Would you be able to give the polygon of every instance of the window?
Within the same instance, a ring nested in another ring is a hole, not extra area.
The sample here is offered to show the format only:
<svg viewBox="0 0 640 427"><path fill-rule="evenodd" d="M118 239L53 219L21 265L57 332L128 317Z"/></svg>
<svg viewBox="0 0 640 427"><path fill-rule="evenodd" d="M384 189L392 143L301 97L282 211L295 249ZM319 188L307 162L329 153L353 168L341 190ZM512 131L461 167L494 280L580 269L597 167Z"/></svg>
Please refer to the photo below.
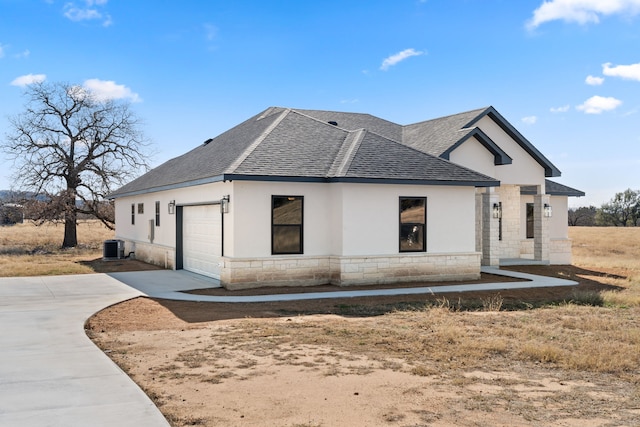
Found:
<svg viewBox="0 0 640 427"><path fill-rule="evenodd" d="M161 202L157 201L155 203L155 226L160 226L160 203Z"/></svg>
<svg viewBox="0 0 640 427"><path fill-rule="evenodd" d="M131 206L131 224L134 225L135 225L135 204L132 203Z"/></svg>
<svg viewBox="0 0 640 427"><path fill-rule="evenodd" d="M399 248L400 252L422 252L426 251L426 198L422 197L418 198L401 197L399 207L400 214L399 235Z"/></svg>
<svg viewBox="0 0 640 427"><path fill-rule="evenodd" d="M303 196L272 196L272 254L303 254Z"/></svg>
<svg viewBox="0 0 640 427"><path fill-rule="evenodd" d="M527 239L534 238L534 204L532 203L527 203L526 206L526 237Z"/></svg>
<svg viewBox="0 0 640 427"><path fill-rule="evenodd" d="M138 203L137 208L137 213L140 214L144 214L144 203Z"/></svg>

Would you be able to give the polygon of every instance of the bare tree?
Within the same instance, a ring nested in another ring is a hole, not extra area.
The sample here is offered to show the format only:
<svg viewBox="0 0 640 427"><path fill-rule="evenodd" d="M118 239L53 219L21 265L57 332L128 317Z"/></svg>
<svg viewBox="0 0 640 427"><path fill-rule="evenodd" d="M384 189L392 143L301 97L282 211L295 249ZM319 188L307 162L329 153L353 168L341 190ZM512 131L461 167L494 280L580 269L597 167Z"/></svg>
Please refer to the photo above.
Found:
<svg viewBox="0 0 640 427"><path fill-rule="evenodd" d="M24 111L20 114L9 118L10 132L0 146L14 162L16 169L14 180L16 187L47 196L45 208L37 210L40 221L64 219L65 231L62 247L73 247L77 245L76 222L79 214L93 215L112 229L114 224L113 210L108 208L105 199L106 195L133 177L148 169L147 143L140 127L140 121L131 110L129 102L101 99L81 86L62 83L37 83L29 86L24 93L27 100Z"/></svg>
<svg viewBox="0 0 640 427"><path fill-rule="evenodd" d="M568 226L594 226L595 222L596 214L597 210L595 206L591 206L587 207L571 208L568 211Z"/></svg>

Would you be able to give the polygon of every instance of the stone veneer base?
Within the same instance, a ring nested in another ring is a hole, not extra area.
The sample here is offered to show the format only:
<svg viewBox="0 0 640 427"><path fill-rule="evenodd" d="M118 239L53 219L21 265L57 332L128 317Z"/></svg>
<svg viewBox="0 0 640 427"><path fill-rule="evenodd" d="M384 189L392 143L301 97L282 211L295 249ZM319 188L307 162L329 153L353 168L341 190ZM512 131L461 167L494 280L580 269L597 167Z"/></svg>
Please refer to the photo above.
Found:
<svg viewBox="0 0 640 427"><path fill-rule="evenodd" d="M175 269L175 252L174 248L146 242L127 240L125 240L125 257L131 252L134 252L133 257L141 261L167 269Z"/></svg>
<svg viewBox="0 0 640 427"><path fill-rule="evenodd" d="M301 256L274 257L249 259L223 258L223 267L221 273L221 283L226 289L234 290L275 286L311 286L325 284L332 284L340 286L388 284L407 282L465 280L477 280L480 276L480 252L449 254L407 254L376 256L327 256L323 257Z"/></svg>

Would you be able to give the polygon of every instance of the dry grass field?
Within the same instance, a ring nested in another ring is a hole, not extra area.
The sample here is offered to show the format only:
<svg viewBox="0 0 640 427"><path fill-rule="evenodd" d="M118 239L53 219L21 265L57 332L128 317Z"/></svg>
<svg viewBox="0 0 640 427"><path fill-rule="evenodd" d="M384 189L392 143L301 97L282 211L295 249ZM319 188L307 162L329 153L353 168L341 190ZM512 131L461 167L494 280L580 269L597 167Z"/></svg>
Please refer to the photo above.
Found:
<svg viewBox="0 0 640 427"><path fill-rule="evenodd" d="M100 221L80 221L78 225L78 244L77 248L61 249L64 232L64 223L48 223L38 226L29 221L22 224L0 227L0 277L75 274L82 274L109 271L113 269L146 269L147 265L137 262L115 262L105 263L101 260L104 240L114 239L114 231L106 228Z"/></svg>
<svg viewBox="0 0 640 427"><path fill-rule="evenodd" d="M572 228L570 232L575 245L573 266L527 267L526 271L572 278L580 282L578 288L503 292L499 294L477 293L414 297L321 300L305 303L226 304L174 302L139 298L104 310L87 322L87 333L149 394L173 426L487 426L639 426L640 422L640 229Z"/></svg>

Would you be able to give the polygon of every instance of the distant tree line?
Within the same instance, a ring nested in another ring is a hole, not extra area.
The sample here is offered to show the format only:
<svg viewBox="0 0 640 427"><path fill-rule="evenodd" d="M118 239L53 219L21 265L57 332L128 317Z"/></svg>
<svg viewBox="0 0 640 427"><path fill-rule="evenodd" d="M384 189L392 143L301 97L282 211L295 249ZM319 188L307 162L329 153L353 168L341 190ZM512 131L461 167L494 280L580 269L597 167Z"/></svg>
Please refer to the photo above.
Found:
<svg viewBox="0 0 640 427"><path fill-rule="evenodd" d="M609 202L605 203L599 208L593 206L574 208L569 209L568 216L568 222L569 226L614 226L619 227L636 226L640 226L640 190L634 190L628 189L623 192L616 194Z"/></svg>
<svg viewBox="0 0 640 427"><path fill-rule="evenodd" d="M54 197L26 192L19 192L4 190L0 192L0 225L11 225L24 222L24 220L30 220L38 224L50 221L51 222L64 221L64 216L56 206L60 201L58 197ZM77 220L100 219L92 212L99 211L103 217L110 218L114 218L114 206L112 201L106 201L92 202L90 207L86 206L86 202L82 200L76 200L76 207L78 211Z"/></svg>

